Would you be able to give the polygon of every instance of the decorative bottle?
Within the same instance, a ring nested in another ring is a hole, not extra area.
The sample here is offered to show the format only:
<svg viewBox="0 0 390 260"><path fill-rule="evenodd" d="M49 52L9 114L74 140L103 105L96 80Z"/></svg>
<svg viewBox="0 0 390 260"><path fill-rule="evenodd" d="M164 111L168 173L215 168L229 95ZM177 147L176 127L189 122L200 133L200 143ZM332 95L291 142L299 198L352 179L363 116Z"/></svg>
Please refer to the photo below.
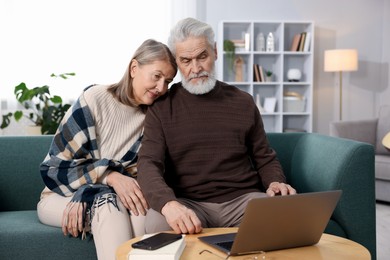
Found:
<svg viewBox="0 0 390 260"><path fill-rule="evenodd" d="M256 43L257 51L265 51L265 39L263 33L259 33L257 37Z"/></svg>
<svg viewBox="0 0 390 260"><path fill-rule="evenodd" d="M269 52L273 52L274 50L274 37L272 33L273 32L270 32L267 37L267 44L266 51Z"/></svg>

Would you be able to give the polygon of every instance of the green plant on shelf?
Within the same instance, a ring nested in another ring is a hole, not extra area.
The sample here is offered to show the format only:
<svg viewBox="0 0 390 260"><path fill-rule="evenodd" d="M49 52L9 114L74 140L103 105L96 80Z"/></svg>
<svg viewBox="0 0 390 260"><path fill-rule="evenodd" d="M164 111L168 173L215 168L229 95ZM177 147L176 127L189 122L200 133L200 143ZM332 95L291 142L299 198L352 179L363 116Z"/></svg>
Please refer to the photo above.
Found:
<svg viewBox="0 0 390 260"><path fill-rule="evenodd" d="M229 65L228 68L232 71L230 72L234 72L234 66L235 50L235 46L233 42L234 41L228 40L224 40L223 45L223 49L226 54L226 59Z"/></svg>

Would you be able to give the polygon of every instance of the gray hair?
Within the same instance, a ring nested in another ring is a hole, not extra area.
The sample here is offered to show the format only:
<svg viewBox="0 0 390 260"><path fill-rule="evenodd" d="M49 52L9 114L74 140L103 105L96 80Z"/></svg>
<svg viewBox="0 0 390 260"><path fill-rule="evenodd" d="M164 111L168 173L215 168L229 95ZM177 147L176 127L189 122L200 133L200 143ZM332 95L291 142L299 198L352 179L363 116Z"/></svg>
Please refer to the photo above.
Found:
<svg viewBox="0 0 390 260"><path fill-rule="evenodd" d="M215 35L213 30L211 26L206 23L200 21L193 18L186 18L179 21L171 30L170 35L168 39L168 44L169 48L174 55L176 55L176 46L175 46L177 42L181 42L191 37L205 37L213 50L216 43L214 39Z"/></svg>
<svg viewBox="0 0 390 260"><path fill-rule="evenodd" d="M133 81L130 74L131 66L134 61L137 61L140 66L150 64L156 61L165 61L169 62L176 73L177 71L177 65L174 57L167 46L167 45L152 39L148 39L141 44L135 52L121 80L117 83L111 85L107 90L112 93L114 97L118 99L123 104L131 106L135 106L136 103L134 99L133 86Z"/></svg>

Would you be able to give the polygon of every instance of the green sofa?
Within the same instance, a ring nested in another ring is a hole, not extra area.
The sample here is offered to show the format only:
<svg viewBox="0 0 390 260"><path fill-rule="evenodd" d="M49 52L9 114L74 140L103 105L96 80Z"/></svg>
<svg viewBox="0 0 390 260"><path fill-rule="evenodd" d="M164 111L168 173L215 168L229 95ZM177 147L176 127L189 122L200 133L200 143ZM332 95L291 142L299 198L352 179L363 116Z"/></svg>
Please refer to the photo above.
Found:
<svg viewBox="0 0 390 260"><path fill-rule="evenodd" d="M272 147L276 150L289 182L301 193L307 192L339 189L343 190L343 194L327 227L326 232L351 239L363 245L370 251L372 258L376 259L375 197L374 176L374 150L372 146L360 142L315 134L301 133L269 133L268 137ZM39 199L40 193L44 186L39 173L38 166L47 153L52 137L46 136L10 137L0 136L0 259L76 259L96 259L93 240L83 241L73 238L64 237L60 229L44 225L39 222L36 212L36 205Z"/></svg>
<svg viewBox="0 0 390 260"><path fill-rule="evenodd" d="M372 259L376 259L376 226L375 191L374 148L369 144L350 140L316 134L300 133L274 133L268 135L271 146L275 149L282 165L288 182L300 193L339 189L343 191L342 196L326 229L325 232L350 239L359 243L366 247L370 252Z"/></svg>
<svg viewBox="0 0 390 260"><path fill-rule="evenodd" d="M36 211L36 207L39 200L40 194L44 187L39 171L39 165L47 154L52 138L52 136L0 136L0 247L0 259L15 260L27 259L52 260L70 259L77 260L97 259L94 243L93 239L82 241L79 239L64 236L60 228L52 227L41 224L38 219Z"/></svg>

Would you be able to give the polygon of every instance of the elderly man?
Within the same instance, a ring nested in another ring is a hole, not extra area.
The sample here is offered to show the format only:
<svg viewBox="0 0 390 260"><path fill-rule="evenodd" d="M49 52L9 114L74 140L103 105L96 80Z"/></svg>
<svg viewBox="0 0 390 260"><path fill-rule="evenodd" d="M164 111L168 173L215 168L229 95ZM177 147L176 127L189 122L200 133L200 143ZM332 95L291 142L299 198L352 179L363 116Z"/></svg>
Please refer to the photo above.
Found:
<svg viewBox="0 0 390 260"><path fill-rule="evenodd" d="M139 154L138 169L138 178L139 184L151 208L146 217L146 231L150 233L173 229L176 233L198 233L207 227L225 227L238 226L242 218L248 200L266 196L296 194L295 189L288 185L279 162L274 151L269 147L261 116L251 96L235 87L216 80L215 75L215 62L217 58L217 51L214 39L214 32L209 25L192 18L188 18L178 22L171 32L168 44L176 59L183 81L173 85L168 94L150 107L146 117L143 143Z"/></svg>

